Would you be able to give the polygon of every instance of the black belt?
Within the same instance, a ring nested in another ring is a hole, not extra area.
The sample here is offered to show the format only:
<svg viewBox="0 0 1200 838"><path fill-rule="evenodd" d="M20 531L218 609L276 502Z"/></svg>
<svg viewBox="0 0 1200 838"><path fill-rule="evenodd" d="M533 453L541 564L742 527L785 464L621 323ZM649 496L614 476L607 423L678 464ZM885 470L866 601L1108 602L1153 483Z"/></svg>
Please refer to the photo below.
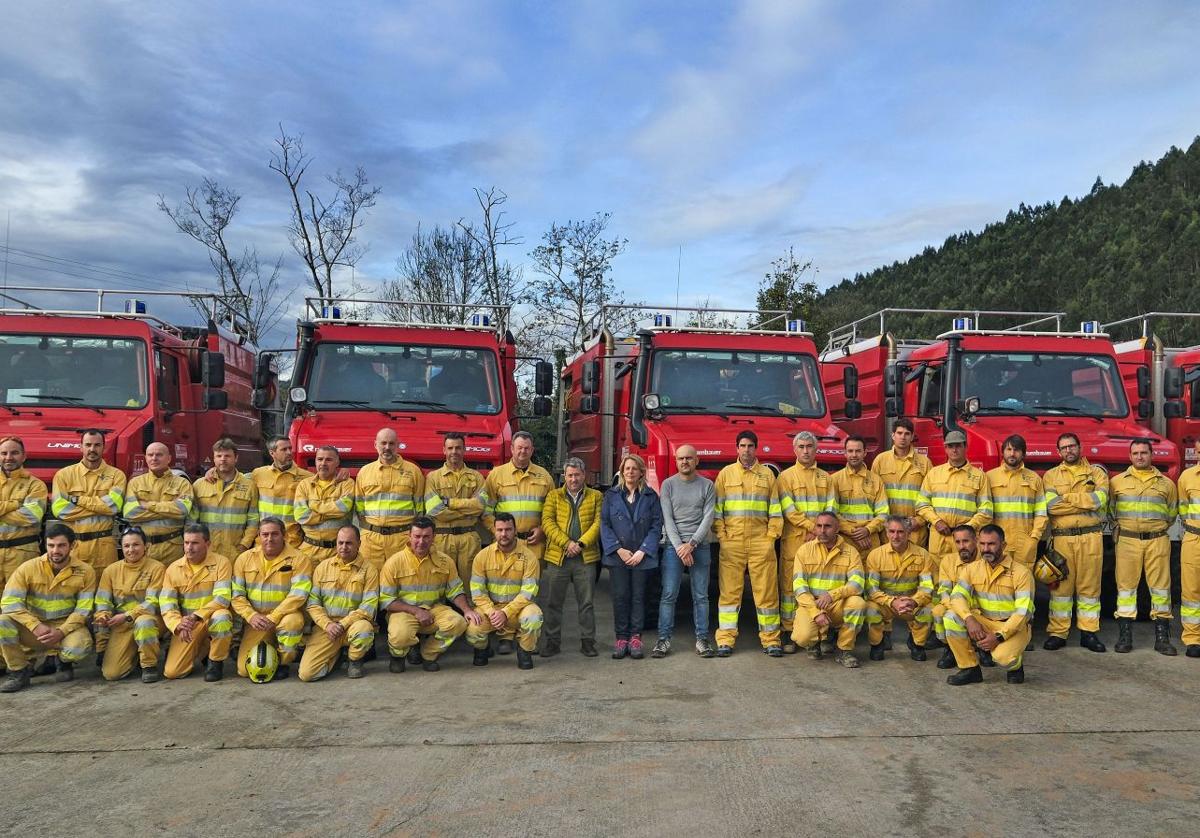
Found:
<svg viewBox="0 0 1200 838"><path fill-rule="evenodd" d="M1119 532L1119 537L1124 538L1130 538L1140 540L1151 540L1168 536L1168 530L1163 530L1155 532L1128 532L1122 528Z"/></svg>
<svg viewBox="0 0 1200 838"><path fill-rule="evenodd" d="M517 538L522 539L526 539L532 535L532 532L518 532L516 535Z"/></svg>
<svg viewBox="0 0 1200 838"><path fill-rule="evenodd" d="M1200 527L1193 526L1186 523L1182 523L1183 529L1189 533L1196 535L1200 535Z"/></svg>
<svg viewBox="0 0 1200 838"><path fill-rule="evenodd" d="M182 529L171 532L146 536L146 544L151 545L166 543L176 539L182 537L183 533Z"/></svg>
<svg viewBox="0 0 1200 838"><path fill-rule="evenodd" d="M106 530L104 531L96 531L76 534L76 541L81 542L86 542L95 540L106 537L110 537L112 534L111 530Z"/></svg>
<svg viewBox="0 0 1200 838"><path fill-rule="evenodd" d="M1057 537L1062 536L1067 537L1084 535L1103 532L1103 524L1097 524L1085 527L1065 528L1052 530L1052 535Z"/></svg>
<svg viewBox="0 0 1200 838"><path fill-rule="evenodd" d="M335 548L337 543L336 539L328 540L321 540L312 538L305 534L302 537L302 541L310 545L326 549Z"/></svg>
<svg viewBox="0 0 1200 838"><path fill-rule="evenodd" d="M5 549L35 543L39 541L39 535L35 534L11 539L0 540L0 549Z"/></svg>
<svg viewBox="0 0 1200 838"><path fill-rule="evenodd" d="M463 526L459 527L453 527L441 528L437 530L437 534L458 535L476 532L474 531L477 529L473 526Z"/></svg>
<svg viewBox="0 0 1200 838"><path fill-rule="evenodd" d="M392 535L410 531L411 524L406 524L394 526L377 526L364 522L360 522L360 526L364 529L380 535Z"/></svg>

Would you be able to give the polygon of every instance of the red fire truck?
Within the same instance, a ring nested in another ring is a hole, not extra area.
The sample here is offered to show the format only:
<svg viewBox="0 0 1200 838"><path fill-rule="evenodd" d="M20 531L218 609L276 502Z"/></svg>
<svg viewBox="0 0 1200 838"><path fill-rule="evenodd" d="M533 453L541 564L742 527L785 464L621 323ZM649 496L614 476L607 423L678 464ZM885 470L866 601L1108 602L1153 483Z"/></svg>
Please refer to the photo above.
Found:
<svg viewBox="0 0 1200 838"><path fill-rule="evenodd" d="M818 461L830 471L844 466L842 447L845 434L832 424L821 383L814 344L802 321L787 319L787 312L634 306L606 306L589 323L591 337L586 347L561 370L559 460L569 455L584 459L592 485L609 485L615 478L620 456L627 451L643 456L648 466L647 482L655 489L675 471L673 449L682 444L693 444L699 452L699 471L710 478L736 458L736 434L752 429L759 436L758 458L778 471L794 463L792 436L806 430L818 437ZM755 325L732 325L749 317ZM675 324L681 318L692 325Z"/></svg>
<svg viewBox="0 0 1200 838"><path fill-rule="evenodd" d="M214 295L139 291L11 286L5 289L6 306L0 314L0 435L17 435L25 441L28 470L49 484L57 470L80 460L79 431L93 427L107 431L106 461L132 476L146 470L143 451L152 440L166 443L174 453L175 467L195 477L211 465L211 445L222 436L234 438L242 452L242 468L262 464L260 413L253 405L252 384L256 376L264 393L271 385L269 364L257 370L255 349L236 333L217 324L220 303ZM207 324L197 327L176 326L148 313L143 297L192 300L208 308ZM54 295L54 307L43 307L24 301ZM95 309L71 303L81 296L95 297ZM105 305L115 300L124 302L123 311L109 311Z"/></svg>
<svg viewBox="0 0 1200 838"><path fill-rule="evenodd" d="M890 446L890 419L903 416L915 422L917 446L936 463L944 462L943 433L959 429L967 435L969 460L985 470L1000 464L1003 439L1017 432L1028 442L1027 465L1040 472L1060 462L1055 443L1059 434L1067 430L1079 435L1085 457L1115 473L1127 468L1129 440L1149 434L1137 416L1148 416L1153 403L1141 399L1131 412L1114 347L1097 322L1084 323L1078 332L1063 331L1061 312L954 311L931 309L885 309L833 330L822 356L822 372L835 419L847 432L865 437L870 456ZM1155 459L1173 478L1178 475L1177 450L1172 441L1151 433ZM905 324L928 322L933 316L951 328L932 337L920 338L901 332ZM840 383L846 363L858 369L857 399L849 410Z"/></svg>
<svg viewBox="0 0 1200 838"><path fill-rule="evenodd" d="M377 458L373 439L382 426L397 430L402 455L426 471L443 465L443 434L454 430L465 434L467 464L485 473L510 458L511 435L518 429L516 371L518 347L507 327L508 307L458 306L391 300L306 298L308 318L298 324L296 356L285 416L297 463L311 470L319 445L334 445L341 453L342 464L353 472ZM549 415L554 368L546 361L536 361L534 415Z"/></svg>

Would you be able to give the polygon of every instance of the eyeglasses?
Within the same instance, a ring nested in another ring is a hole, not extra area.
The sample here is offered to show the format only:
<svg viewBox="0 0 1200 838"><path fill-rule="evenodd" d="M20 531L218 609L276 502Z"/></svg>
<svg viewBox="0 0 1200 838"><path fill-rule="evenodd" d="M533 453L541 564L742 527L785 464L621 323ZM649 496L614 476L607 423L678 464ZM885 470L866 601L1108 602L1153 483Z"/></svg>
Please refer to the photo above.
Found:
<svg viewBox="0 0 1200 838"><path fill-rule="evenodd" d="M121 528L119 532L121 537L129 534L133 534L145 538L144 530L140 527L135 525L128 525Z"/></svg>

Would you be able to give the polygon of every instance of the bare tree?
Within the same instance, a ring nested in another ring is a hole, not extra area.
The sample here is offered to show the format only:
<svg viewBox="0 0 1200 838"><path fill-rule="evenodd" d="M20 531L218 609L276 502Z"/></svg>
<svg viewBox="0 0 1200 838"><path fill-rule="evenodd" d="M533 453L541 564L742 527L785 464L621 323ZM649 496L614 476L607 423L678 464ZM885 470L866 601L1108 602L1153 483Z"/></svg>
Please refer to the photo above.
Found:
<svg viewBox="0 0 1200 838"><path fill-rule="evenodd" d="M285 179L292 199L291 218L288 230L292 246L305 263L318 296L328 299L334 297L334 274L340 268L352 268L360 261L366 250L355 237L365 221L365 213L374 206L381 189L370 185L365 169L357 167L349 179L339 170L326 178L334 190L331 196L321 198L301 184L313 158L305 153L302 135L288 135L281 125L270 167Z"/></svg>
<svg viewBox="0 0 1200 838"><path fill-rule="evenodd" d="M276 260L269 274L264 277L259 255L253 246L243 248L240 255L235 255L226 238L227 231L237 213L241 195L206 176L198 188L187 188L185 201L171 207L161 193L158 197L157 207L168 216L179 230L204 246L217 278L220 298L235 328L245 331L252 342L257 343L279 320L289 294L281 291L279 278L283 260L282 253ZM193 300L193 305L205 315L209 310L202 301Z"/></svg>
<svg viewBox="0 0 1200 838"><path fill-rule="evenodd" d="M526 301L526 291L520 267L511 265L502 255L502 248L523 244L521 239L511 234L514 223L504 221L506 214L504 207L508 199L506 193L493 186L485 190L475 187L474 192L481 211L481 225L459 219L458 226L477 248L482 264L483 295L482 302L495 307L510 306ZM511 328L512 324L505 317L499 325L502 330ZM498 310L498 316L502 315L502 310Z"/></svg>
<svg viewBox="0 0 1200 838"><path fill-rule="evenodd" d="M383 283L380 295L383 299L413 301L440 305L414 306L380 305L382 315L395 320L409 319L415 312L425 322L460 324L465 321L471 309L484 302L488 290L486 277L487 265L484 253L473 237L462 227L456 226L448 230L435 226L428 233L418 227L410 243L396 262L397 279Z"/></svg>
<svg viewBox="0 0 1200 838"><path fill-rule="evenodd" d="M686 325L693 328L718 329L732 330L741 328L736 317L731 316L727 313L713 310L711 304L711 297L706 296L703 300L698 300L694 310L689 312Z"/></svg>

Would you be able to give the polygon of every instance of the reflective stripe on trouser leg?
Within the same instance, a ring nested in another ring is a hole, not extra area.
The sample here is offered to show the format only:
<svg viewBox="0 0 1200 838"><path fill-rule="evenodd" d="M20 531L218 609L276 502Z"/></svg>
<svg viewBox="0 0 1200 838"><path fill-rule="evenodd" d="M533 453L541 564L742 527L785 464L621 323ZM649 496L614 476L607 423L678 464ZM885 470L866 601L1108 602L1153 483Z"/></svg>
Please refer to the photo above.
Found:
<svg viewBox="0 0 1200 838"><path fill-rule="evenodd" d="M1169 538L1158 538L1145 542L1146 546L1143 555L1143 568L1151 599L1151 619L1170 621L1172 618L1170 557L1171 543Z"/></svg>
<svg viewBox="0 0 1200 838"><path fill-rule="evenodd" d="M1128 538L1118 538L1116 543L1115 578L1117 589L1117 606L1113 616L1120 618L1137 618L1137 589L1142 576L1145 553L1144 548L1149 542Z"/></svg>
<svg viewBox="0 0 1200 838"><path fill-rule="evenodd" d="M247 621L241 637L239 653L237 657L238 676L246 677L245 656L262 641L275 642L279 655L281 664L288 664L295 660L303 628L304 618L300 613L292 613L282 617L274 630L260 631L251 627Z"/></svg>
<svg viewBox="0 0 1200 838"><path fill-rule="evenodd" d="M474 532L457 534L436 534L434 542L435 548L447 554L454 562L461 579L469 588L473 559L480 549L480 539L478 534Z"/></svg>
<svg viewBox="0 0 1200 838"><path fill-rule="evenodd" d="M895 614L890 606L869 600L866 604L866 620L868 627L868 639L871 646L881 645L883 639L885 616L888 620Z"/></svg>
<svg viewBox="0 0 1200 838"><path fill-rule="evenodd" d="M525 651L532 652L536 649L543 623L543 615L541 609L535 604L529 604L518 613L517 639L519 647Z"/></svg>
<svg viewBox="0 0 1200 838"><path fill-rule="evenodd" d="M748 560L747 544L743 541L730 539L720 545L718 572L719 589L718 602L718 626L715 636L715 641L718 646L734 646L738 633L738 619L742 597Z"/></svg>
<svg viewBox="0 0 1200 838"><path fill-rule="evenodd" d="M67 634L62 640L59 653L59 660L65 663L78 663L87 657L92 649L92 637L90 631L85 627L80 627Z"/></svg>
<svg viewBox="0 0 1200 838"><path fill-rule="evenodd" d="M865 621L868 627L868 639L871 646L882 644L884 631L888 630L892 620L899 619L908 623L914 643L921 646L926 642L932 622L932 609L928 606L919 607L910 618L901 617L889 605L883 605L870 601L866 601Z"/></svg>
<svg viewBox="0 0 1200 838"><path fill-rule="evenodd" d="M1180 574L1181 594L1180 620L1182 625L1182 641L1185 645L1200 645L1200 536L1188 533L1185 537L1181 550Z"/></svg>
<svg viewBox="0 0 1200 838"><path fill-rule="evenodd" d="M218 609L211 614L207 622L199 624L193 632L191 641L185 641L178 635L172 635L163 669L163 677L170 679L182 678L190 674L199 659L205 655L206 649L208 658L212 661L223 661L229 656L232 628L232 618L230 610Z"/></svg>
<svg viewBox="0 0 1200 838"><path fill-rule="evenodd" d="M858 633L864 625L866 614L866 603L861 596L853 595L843 599L834 605L831 614L835 623L840 624L837 640L837 647L843 651L852 651Z"/></svg>
<svg viewBox="0 0 1200 838"><path fill-rule="evenodd" d="M917 646L923 646L927 642L932 622L932 613L929 606L922 606L916 610L912 619L908 621L909 630L913 641Z"/></svg>
<svg viewBox="0 0 1200 838"><path fill-rule="evenodd" d="M973 644L970 640L964 623L954 611L948 609L941 619L944 633L944 639L954 655L957 667L961 669L967 669L978 665L978 658Z"/></svg>
<svg viewBox="0 0 1200 838"><path fill-rule="evenodd" d="M419 634L428 635L421 645L421 657L427 661L435 661L454 641L458 637L464 633L468 622L458 613L445 604L436 604L430 610L434 618L433 625L419 630Z"/></svg>
<svg viewBox="0 0 1200 838"><path fill-rule="evenodd" d="M784 633L789 635L792 629L796 612L796 603L793 586L794 558L797 550L802 543L800 536L790 536L781 543L777 569L779 594L781 626Z"/></svg>
<svg viewBox="0 0 1200 838"><path fill-rule="evenodd" d="M748 573L750 578L752 593L755 604L760 643L764 648L780 644L780 605L778 581L778 569L773 540L764 538L751 542L751 548L757 550L757 555L748 562Z"/></svg>
<svg viewBox="0 0 1200 838"><path fill-rule="evenodd" d="M133 630L134 641L137 647L140 664L144 669L157 667L160 648L160 630L165 628L158 616L142 616L135 620Z"/></svg>
<svg viewBox="0 0 1200 838"><path fill-rule="evenodd" d="M1054 538L1054 547L1066 560L1068 577L1050 591L1048 634L1063 638L1069 634L1072 611L1076 610L1076 623L1079 630L1095 632L1099 630L1099 606L1101 575L1103 564L1103 540L1099 532L1086 535Z"/></svg>
<svg viewBox="0 0 1200 838"><path fill-rule="evenodd" d="M388 616L387 625L389 654L393 657L403 657L416 642L418 637L418 632L421 627L415 616L404 612L390 612Z"/></svg>
<svg viewBox="0 0 1200 838"><path fill-rule="evenodd" d="M970 640L965 623L957 614L951 611L944 618L947 642L955 656L957 667L964 669L979 665L974 643ZM1019 631L997 645L992 651L992 657L996 664L1010 670L1022 667L1024 650L1031 637L1030 627L1027 622ZM1004 622L977 615L975 618L988 633L996 633L1004 626Z"/></svg>
<svg viewBox="0 0 1200 838"><path fill-rule="evenodd" d="M949 610L948 602L941 601L931 605L931 612L932 624L936 635L940 640L946 641L946 633L944 624L945 616Z"/></svg>

